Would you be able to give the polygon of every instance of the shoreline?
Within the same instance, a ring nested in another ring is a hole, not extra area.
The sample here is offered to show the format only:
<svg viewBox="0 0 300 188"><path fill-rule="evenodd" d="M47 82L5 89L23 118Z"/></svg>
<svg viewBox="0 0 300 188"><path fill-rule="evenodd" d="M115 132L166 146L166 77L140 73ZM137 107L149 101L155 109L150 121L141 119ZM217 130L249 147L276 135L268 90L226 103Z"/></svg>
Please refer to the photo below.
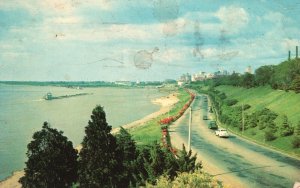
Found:
<svg viewBox="0 0 300 188"><path fill-rule="evenodd" d="M127 130L136 128L142 125L148 121L160 115L168 112L174 104L176 104L179 100L176 93L172 93L167 96L165 96L151 100L152 103L155 104L160 105L160 109L159 110L148 115L140 119L130 123L120 126ZM0 181L0 188L21 188L21 184L17 181L24 175L24 170L13 171L12 175ZM111 132L112 134L116 134L119 132L120 128L118 126L117 128L113 128ZM81 147L81 146L79 145L74 148L80 151Z"/></svg>

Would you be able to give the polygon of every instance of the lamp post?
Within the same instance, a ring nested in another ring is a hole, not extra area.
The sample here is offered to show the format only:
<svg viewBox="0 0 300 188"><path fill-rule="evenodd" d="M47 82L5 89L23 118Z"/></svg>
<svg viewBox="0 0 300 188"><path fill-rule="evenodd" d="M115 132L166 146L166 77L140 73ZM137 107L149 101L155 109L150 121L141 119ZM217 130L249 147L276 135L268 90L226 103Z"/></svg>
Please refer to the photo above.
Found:
<svg viewBox="0 0 300 188"><path fill-rule="evenodd" d="M190 152L191 148L191 130L192 116L192 107L190 107L190 111L189 124L188 140L188 149Z"/></svg>

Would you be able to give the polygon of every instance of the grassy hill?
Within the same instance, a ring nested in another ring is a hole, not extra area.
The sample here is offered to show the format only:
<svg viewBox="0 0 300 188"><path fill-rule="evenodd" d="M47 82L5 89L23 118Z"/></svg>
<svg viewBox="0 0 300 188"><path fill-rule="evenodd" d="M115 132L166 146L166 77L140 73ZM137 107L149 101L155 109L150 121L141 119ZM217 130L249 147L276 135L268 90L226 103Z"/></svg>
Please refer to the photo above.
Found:
<svg viewBox="0 0 300 188"><path fill-rule="evenodd" d="M289 120L293 125L297 124L300 119L300 94L296 94L294 91L287 92L280 90L274 90L269 87L261 87L246 89L246 88L230 86L219 86L215 88L220 91L225 93L227 97L237 99L239 105L243 103L248 104L252 106L248 111L253 111L260 110L265 107L275 112L280 115L287 115Z"/></svg>
<svg viewBox="0 0 300 188"><path fill-rule="evenodd" d="M269 87L259 87L247 89L246 88L230 86L223 86L225 85L214 88L217 90L226 94L227 98L233 99L237 99L238 103L234 106L239 106L243 104L248 104L252 107L244 113L250 114L257 111L267 108L279 115L278 116L275 121L278 126L282 121L282 116L285 115L287 116L290 123L295 127L300 120L300 94L295 94L297 93L291 91L289 92L278 90L274 90ZM290 136L282 137L278 136L276 140L266 142L264 138L264 130L260 130L256 127L254 128L250 128L245 131L244 136L261 143L275 148L280 150L300 157L300 149L293 149L291 142L294 136ZM240 134L241 132L237 129L231 128L231 130Z"/></svg>

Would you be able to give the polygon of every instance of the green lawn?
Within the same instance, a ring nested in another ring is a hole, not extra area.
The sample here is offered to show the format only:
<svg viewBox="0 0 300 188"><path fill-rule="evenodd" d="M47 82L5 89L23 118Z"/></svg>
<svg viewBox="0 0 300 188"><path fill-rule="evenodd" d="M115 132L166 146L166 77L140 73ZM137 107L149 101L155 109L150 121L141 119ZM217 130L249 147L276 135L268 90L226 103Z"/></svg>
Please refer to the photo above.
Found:
<svg viewBox="0 0 300 188"><path fill-rule="evenodd" d="M155 141L160 141L162 136L161 130L161 126L159 123L160 120L165 118L169 116L173 116L177 114L187 102L190 98L190 96L185 90L181 89L179 89L177 93L178 93L177 98L178 96L179 100L173 107L170 111L170 112L159 116L147 122L141 126L135 129L129 130L130 134L134 135L133 136L133 138L137 143L138 144L149 144Z"/></svg>

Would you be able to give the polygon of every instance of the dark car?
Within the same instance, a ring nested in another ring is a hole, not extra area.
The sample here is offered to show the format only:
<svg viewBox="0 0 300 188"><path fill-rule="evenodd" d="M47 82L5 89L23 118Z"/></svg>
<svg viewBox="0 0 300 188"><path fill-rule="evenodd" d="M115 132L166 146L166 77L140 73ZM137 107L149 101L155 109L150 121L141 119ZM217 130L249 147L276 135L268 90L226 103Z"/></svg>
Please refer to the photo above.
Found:
<svg viewBox="0 0 300 188"><path fill-rule="evenodd" d="M216 121L210 121L208 127L210 129L217 129L218 127L216 123Z"/></svg>
<svg viewBox="0 0 300 188"><path fill-rule="evenodd" d="M203 120L208 120L208 119L207 115L203 115Z"/></svg>

